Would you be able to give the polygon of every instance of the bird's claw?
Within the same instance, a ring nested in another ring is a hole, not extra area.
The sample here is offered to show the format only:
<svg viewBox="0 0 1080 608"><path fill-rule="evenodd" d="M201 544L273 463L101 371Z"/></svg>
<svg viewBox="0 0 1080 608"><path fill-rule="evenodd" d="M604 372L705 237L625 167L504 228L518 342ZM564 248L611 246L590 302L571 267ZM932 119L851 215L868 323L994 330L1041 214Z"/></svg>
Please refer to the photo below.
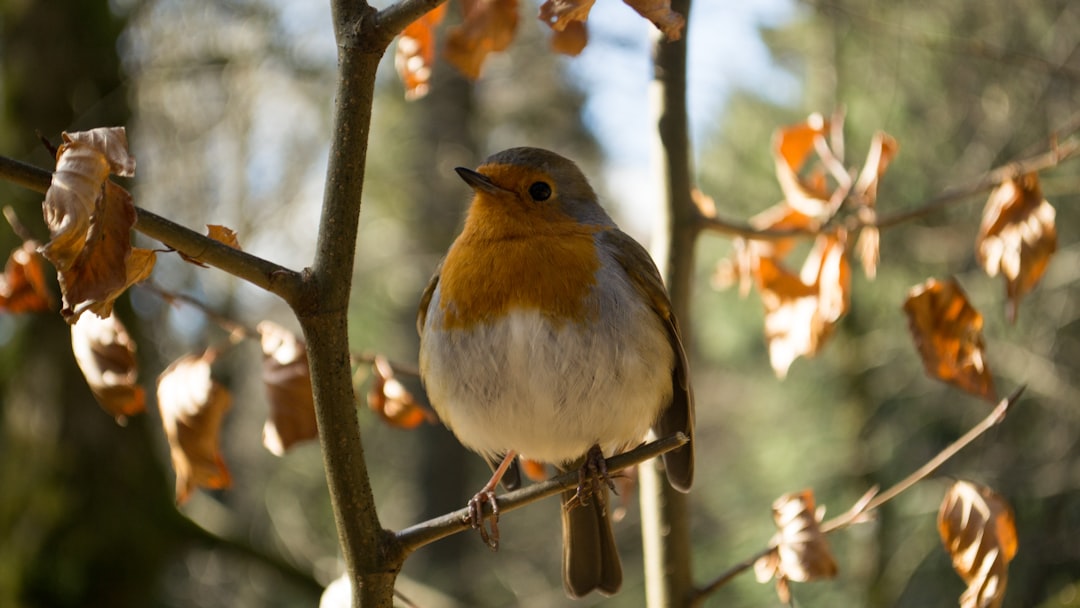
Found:
<svg viewBox="0 0 1080 608"><path fill-rule="evenodd" d="M498 521L499 517L499 509L494 490L484 489L477 493L468 501L467 508L468 512L464 519L471 527L478 530L483 541L487 545L494 551L498 551L499 537ZM490 531L485 524L483 506L485 502L491 504L491 514Z"/></svg>
<svg viewBox="0 0 1080 608"><path fill-rule="evenodd" d="M604 497L599 484L604 483L611 491L616 493L615 485L608 473L606 461L602 451L598 445L594 445L587 453L584 462L579 470L579 479L577 489L575 494L568 504L572 506L587 506L592 496L602 501Z"/></svg>

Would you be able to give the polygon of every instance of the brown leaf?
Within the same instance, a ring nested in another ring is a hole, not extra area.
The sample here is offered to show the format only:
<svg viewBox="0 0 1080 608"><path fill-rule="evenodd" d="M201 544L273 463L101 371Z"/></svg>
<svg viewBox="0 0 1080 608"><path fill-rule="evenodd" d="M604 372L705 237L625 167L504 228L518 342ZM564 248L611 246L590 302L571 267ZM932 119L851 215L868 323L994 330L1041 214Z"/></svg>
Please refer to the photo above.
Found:
<svg viewBox="0 0 1080 608"><path fill-rule="evenodd" d="M372 380L367 397L369 407L374 411L388 424L397 428L412 429L426 422L431 423L437 422L434 413L418 403L413 395L395 378L393 369L385 357L378 355L374 359Z"/></svg>
<svg viewBox="0 0 1080 608"><path fill-rule="evenodd" d="M576 22L585 23L596 0L547 0L540 6L538 18L555 31L562 31L570 24Z"/></svg>
<svg viewBox="0 0 1080 608"><path fill-rule="evenodd" d="M41 256L37 251L37 243L27 240L22 246L12 251L5 266L4 274L0 278L0 312L18 313L35 312L51 310L54 305L53 296L47 286Z"/></svg>
<svg viewBox="0 0 1080 608"><path fill-rule="evenodd" d="M550 44L553 51L570 56L576 56L580 54L588 43L588 32L585 22L579 21L571 21L561 30L555 30L550 40Z"/></svg>
<svg viewBox="0 0 1080 608"><path fill-rule="evenodd" d="M518 0L474 0L463 4L465 13L462 24L448 31L444 57L467 77L474 80L478 78L484 61L489 53L502 51L509 46L515 35L518 19Z"/></svg>
<svg viewBox="0 0 1080 608"><path fill-rule="evenodd" d="M442 3L406 27L398 39L395 55L395 66L404 85L406 100L419 99L428 93L430 86L430 80L435 58L435 48L436 28L445 16L447 3Z"/></svg>
<svg viewBox="0 0 1080 608"><path fill-rule="evenodd" d="M768 257L779 263L796 246L797 236L787 238L767 239L749 239L737 238L733 239L734 259L718 263L714 276L714 284L719 290L729 287L737 281L740 288L740 295L744 297L749 293L752 279L757 275L758 259ZM812 233L820 229L820 222L793 208L785 202L780 202L748 219L749 225L758 230L797 230Z"/></svg>
<svg viewBox="0 0 1080 608"><path fill-rule="evenodd" d="M64 142L58 151L58 157L63 155L65 147L86 146L95 150L101 155L108 165L109 173L125 177L133 177L136 166L135 158L130 155L126 134L126 129L122 127L103 127L81 132L63 133L62 138Z"/></svg>
<svg viewBox="0 0 1080 608"><path fill-rule="evenodd" d="M241 249L236 232L225 226L219 225L207 224L207 236L212 239L237 250ZM182 252L178 251L176 253L186 262L205 268L209 267L199 260Z"/></svg>
<svg viewBox="0 0 1080 608"><path fill-rule="evenodd" d="M832 210L829 200L830 196L825 187L823 176L810 179L800 178L800 173L808 158L815 149L815 139L824 137L829 129L829 124L820 114L813 114L805 122L778 129L773 136L773 154L777 178L784 193L787 204L804 214L819 220L825 219Z"/></svg>
<svg viewBox="0 0 1080 608"><path fill-rule="evenodd" d="M670 8L670 0L623 0L626 4L630 6L642 16L650 21L664 34L668 41L674 41L680 39L685 22L684 17Z"/></svg>
<svg viewBox="0 0 1080 608"><path fill-rule="evenodd" d="M849 306L850 272L842 236L824 234L819 236L805 262L799 276L779 264L774 258L763 257L758 260L755 276L765 310L765 334L769 345L770 361L776 375L783 378L794 360L801 356L812 356L817 353Z"/></svg>
<svg viewBox="0 0 1080 608"><path fill-rule="evenodd" d="M835 578L838 569L826 539L819 526L824 510L815 510L813 492L809 489L801 492L786 494L773 503L773 517L778 530L769 544L775 549L755 563L754 568L757 580L763 583L775 578L781 602L788 603L790 599L787 581L805 582Z"/></svg>
<svg viewBox="0 0 1080 608"><path fill-rule="evenodd" d="M231 395L225 387L211 378L211 363L217 354L210 349L199 356L187 355L173 362L158 378L157 390L158 402L176 476L176 501L183 504L195 488L221 489L231 486L231 476L220 453L219 438L223 418L231 403Z"/></svg>
<svg viewBox="0 0 1080 608"><path fill-rule="evenodd" d="M115 418L119 424L124 424L127 417L145 411L145 389L137 384L138 371L135 356L136 345L120 321L114 315L102 318L94 314L81 316L71 327L72 348L75 359L97 401L105 411Z"/></svg>
<svg viewBox="0 0 1080 608"><path fill-rule="evenodd" d="M308 361L304 342L292 332L268 320L257 324L264 356L262 378L267 390L270 410L263 432L263 444L272 453L281 457L294 444L319 437Z"/></svg>
<svg viewBox="0 0 1080 608"><path fill-rule="evenodd" d="M966 295L954 278L944 282L931 279L911 289L904 304L904 309L908 316L909 328L918 349L928 375L952 384L992 402L997 401L993 380L985 361L982 331L983 319L981 314L970 305Z"/></svg>
<svg viewBox="0 0 1080 608"><path fill-rule="evenodd" d="M1003 498L984 486L965 481L956 481L947 493L939 509L938 528L942 541L952 560L953 566L968 586L960 598L961 608L999 608L1005 594L1009 563L1017 553L1018 545L1014 516L1011 507Z"/></svg>
<svg viewBox="0 0 1080 608"><path fill-rule="evenodd" d="M855 192L861 197L866 205L873 206L876 201L878 184L886 169L898 152L899 148L898 142L892 136L880 131L874 135L864 166L854 187Z"/></svg>
<svg viewBox="0 0 1080 608"><path fill-rule="evenodd" d="M1001 272L1006 281L1007 301L1006 316L1010 322L1015 322L1021 297L1033 289L1044 273L1057 246L1055 210L1043 197L1037 173L1031 173L1003 182L992 192L984 209L981 227L976 242L976 255L981 265L991 277Z"/></svg>

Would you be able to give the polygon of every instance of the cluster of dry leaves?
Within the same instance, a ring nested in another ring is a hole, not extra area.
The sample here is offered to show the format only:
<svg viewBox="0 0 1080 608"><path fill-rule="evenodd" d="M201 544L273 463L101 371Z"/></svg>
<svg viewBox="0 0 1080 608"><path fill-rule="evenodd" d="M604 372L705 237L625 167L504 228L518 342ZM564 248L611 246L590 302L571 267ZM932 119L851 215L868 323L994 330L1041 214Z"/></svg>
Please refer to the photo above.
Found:
<svg viewBox="0 0 1080 608"><path fill-rule="evenodd" d="M879 260L879 232L876 226L878 183L899 149L895 138L880 132L874 136L862 170L850 172L841 158L844 147L840 116L830 121L815 113L804 122L779 129L773 138L772 152L784 200L750 219L751 227L772 234L772 239L735 238L733 257L719 261L713 283L721 289L737 284L744 296L756 285L765 309L765 332L772 368L782 378L797 357L817 354L849 307L851 287L851 256L859 260L868 278L874 278ZM1014 321L1021 297L1033 289L1043 274L1057 246L1053 207L1042 197L1037 174L1026 174L1004 181L990 194L975 243L976 256L989 276L1005 276L1008 318ZM904 307L919 351L928 373L993 402L998 399L983 354L982 319L955 280L931 280L910 290ZM798 271L791 269L789 260L800 239L808 238L815 240ZM715 215L713 202L699 193L698 206L706 216Z"/></svg>
<svg viewBox="0 0 1080 608"><path fill-rule="evenodd" d="M129 154L124 128L106 128L64 135L64 144L58 149L56 171L42 207L52 239L43 246L29 239L11 254L0 282L0 310L15 313L53 310L54 300L45 278L43 257L54 264L63 296L63 316L70 323L73 353L98 403L120 423L146 410L146 390L139 384L135 342L119 319L112 314L112 304L128 287L145 279L153 268L156 252L131 246L131 230L136 216L130 195L107 178L109 174L132 176L136 160ZM197 487L216 489L229 486L232 478L220 452L220 428L233 399L228 389L212 378L212 366L220 350L208 347L203 353L186 355L173 362L157 379L157 401L176 473L176 500L183 503ZM291 331L265 320L255 330L263 349L263 378L270 410L262 433L265 448L280 456L293 445L318 436L306 350L303 341ZM406 429L435 420L394 377L393 368L381 357L375 361L369 404L387 423ZM237 235L227 227L210 225L207 236L239 250ZM202 265L198 260L181 255L187 262Z"/></svg>
<svg viewBox="0 0 1080 608"><path fill-rule="evenodd" d="M461 21L446 32L442 53L444 58L468 78L477 80L488 54L505 50L514 39L519 19L519 0L460 0L457 4L461 11ZM432 67L436 58L437 30L446 15L448 2L440 5L404 29L398 41L395 57L395 66L404 85L407 98L414 100L428 93ZM538 17L553 30L550 43L553 51L572 56L579 54L588 43L587 21L590 11L596 0L546 0L540 7ZM670 41L680 39L686 19L670 9L670 0L622 0L659 28Z"/></svg>
<svg viewBox="0 0 1080 608"><path fill-rule="evenodd" d="M947 491L938 510L938 528L941 539L952 560L955 569L968 586L960 598L960 608L996 608L1002 605L1007 581L1008 565L1015 555L1018 547L1014 515L1008 502L988 488L968 481L956 481ZM821 525L825 508L815 508L814 497L811 489L781 496L773 505L773 517L778 530L770 544L770 550L753 564L758 582L776 581L777 593L781 602L789 604L791 600L790 582L805 582L830 579L837 575L838 568ZM861 511L870 495L852 510ZM868 513L851 521L866 520Z"/></svg>

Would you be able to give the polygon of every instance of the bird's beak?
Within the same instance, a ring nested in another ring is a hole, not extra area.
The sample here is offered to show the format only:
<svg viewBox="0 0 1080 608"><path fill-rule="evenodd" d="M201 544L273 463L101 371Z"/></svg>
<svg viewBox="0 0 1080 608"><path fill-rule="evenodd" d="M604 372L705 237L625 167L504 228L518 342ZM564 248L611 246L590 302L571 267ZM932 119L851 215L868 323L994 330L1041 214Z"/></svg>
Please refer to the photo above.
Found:
<svg viewBox="0 0 1080 608"><path fill-rule="evenodd" d="M505 192L505 190L493 182L486 176L473 170L458 166L455 170L466 183L475 190L493 194Z"/></svg>

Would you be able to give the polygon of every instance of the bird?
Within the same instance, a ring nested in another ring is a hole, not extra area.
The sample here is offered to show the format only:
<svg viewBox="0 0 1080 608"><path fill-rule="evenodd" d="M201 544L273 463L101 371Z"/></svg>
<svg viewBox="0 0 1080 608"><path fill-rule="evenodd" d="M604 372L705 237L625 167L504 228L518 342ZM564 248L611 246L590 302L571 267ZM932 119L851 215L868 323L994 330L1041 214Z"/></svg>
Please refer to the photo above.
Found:
<svg viewBox="0 0 1080 608"><path fill-rule="evenodd" d="M421 296L417 318L420 376L434 411L463 445L497 466L493 477L469 503L471 523L495 549L498 543L496 486L518 457L553 465L564 471L579 470L580 485L562 493L563 579L566 594L576 599L594 591L614 595L622 585L622 572L606 501L610 485L603 459L641 445L651 429L661 438L681 431L689 441L662 457L667 478L674 489L689 492L694 473L693 439L694 403L686 352L662 277L645 248L619 228L599 203L586 177L573 161L548 150L520 146L495 153L475 169L455 168L474 193L464 224ZM493 544L484 530L482 503L491 502Z"/></svg>

